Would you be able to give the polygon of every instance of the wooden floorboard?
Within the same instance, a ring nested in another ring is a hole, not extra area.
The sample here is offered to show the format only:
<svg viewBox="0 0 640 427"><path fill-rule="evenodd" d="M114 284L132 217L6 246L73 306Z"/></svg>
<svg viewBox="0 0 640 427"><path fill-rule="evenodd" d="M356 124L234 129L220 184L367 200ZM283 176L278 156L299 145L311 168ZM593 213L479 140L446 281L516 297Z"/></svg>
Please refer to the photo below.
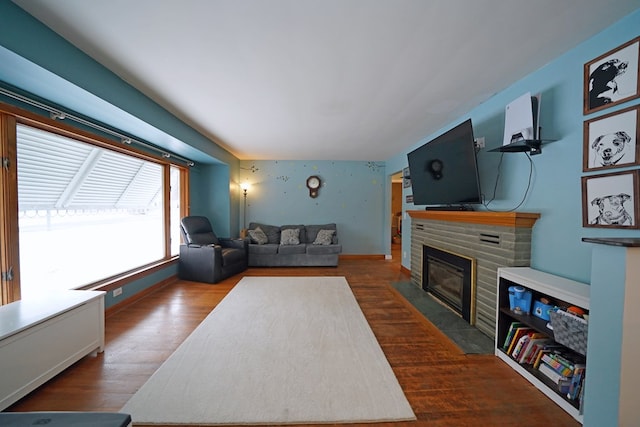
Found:
<svg viewBox="0 0 640 427"><path fill-rule="evenodd" d="M253 268L240 275L215 285L181 281L168 285L108 316L106 320L106 348L104 353L87 356L37 390L10 407L6 411L118 411L243 276L345 276L353 291L400 383L418 419L412 422L367 424L362 426L432 426L436 427L469 426L579 426L577 422L495 356L489 355L465 355L443 334L412 307L390 284L410 279L402 270L397 260L353 259L342 260L338 268Z"/></svg>

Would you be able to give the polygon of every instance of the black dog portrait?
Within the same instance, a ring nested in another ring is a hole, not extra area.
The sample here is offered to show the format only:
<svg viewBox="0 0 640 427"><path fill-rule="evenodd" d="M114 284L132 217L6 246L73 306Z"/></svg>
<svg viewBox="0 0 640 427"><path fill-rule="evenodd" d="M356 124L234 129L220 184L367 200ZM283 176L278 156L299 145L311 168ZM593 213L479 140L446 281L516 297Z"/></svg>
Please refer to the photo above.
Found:
<svg viewBox="0 0 640 427"><path fill-rule="evenodd" d="M593 109L609 103L613 100L610 95L618 92L618 86L615 78L621 75L627 70L628 62L624 62L614 58L605 62L597 67L589 76L589 108Z"/></svg>
<svg viewBox="0 0 640 427"><path fill-rule="evenodd" d="M640 64L640 37L637 37L607 52L584 65L584 72L583 89L584 93L583 104L583 113L588 114L596 110L604 109L635 98L640 97Z"/></svg>

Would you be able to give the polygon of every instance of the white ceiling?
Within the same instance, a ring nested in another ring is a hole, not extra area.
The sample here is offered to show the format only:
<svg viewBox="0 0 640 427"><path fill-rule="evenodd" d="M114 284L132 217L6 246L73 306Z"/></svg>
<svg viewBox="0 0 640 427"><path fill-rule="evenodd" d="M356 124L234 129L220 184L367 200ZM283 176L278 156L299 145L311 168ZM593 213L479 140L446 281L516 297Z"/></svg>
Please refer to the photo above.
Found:
<svg viewBox="0 0 640 427"><path fill-rule="evenodd" d="M244 160L385 160L442 128L501 90L594 35L640 6L637 0L198 0L14 0L15 3L191 126Z"/></svg>

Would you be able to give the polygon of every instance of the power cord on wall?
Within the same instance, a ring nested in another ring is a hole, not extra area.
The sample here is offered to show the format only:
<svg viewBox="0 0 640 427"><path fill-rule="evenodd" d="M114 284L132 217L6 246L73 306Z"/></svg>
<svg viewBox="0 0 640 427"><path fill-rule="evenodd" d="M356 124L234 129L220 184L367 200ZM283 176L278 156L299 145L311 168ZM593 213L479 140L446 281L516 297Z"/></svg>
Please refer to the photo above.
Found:
<svg viewBox="0 0 640 427"><path fill-rule="evenodd" d="M525 192L521 200L518 205L510 209L506 210L500 210L499 212L510 212L514 211L523 205L526 199L531 186L533 170L533 163L529 153L525 151L525 154L529 161L530 167L527 185ZM505 153L502 151L497 170L497 174L493 190L493 194L491 198L488 202L483 203L483 206L490 211L497 212L499 211L490 209L489 206L494 200L496 196L497 188L499 180L501 173L501 169L503 158Z"/></svg>

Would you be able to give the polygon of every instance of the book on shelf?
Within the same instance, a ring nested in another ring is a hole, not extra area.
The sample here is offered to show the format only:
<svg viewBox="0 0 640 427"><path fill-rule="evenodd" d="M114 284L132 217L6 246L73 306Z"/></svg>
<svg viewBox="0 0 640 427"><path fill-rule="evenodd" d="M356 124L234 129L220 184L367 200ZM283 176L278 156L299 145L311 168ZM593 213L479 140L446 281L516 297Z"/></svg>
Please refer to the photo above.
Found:
<svg viewBox="0 0 640 427"><path fill-rule="evenodd" d="M555 351L554 350L553 355L554 359L566 366L567 366L573 369L575 365L584 364L586 360L585 357L570 350L564 349L559 349Z"/></svg>
<svg viewBox="0 0 640 427"><path fill-rule="evenodd" d="M550 361L546 362L560 372L573 371L577 367L583 366L586 362L585 357L563 347L554 349L549 355Z"/></svg>
<svg viewBox="0 0 640 427"><path fill-rule="evenodd" d="M525 326L524 323L520 322L512 322L509 328L502 348L506 351L507 350L515 332L517 328Z"/></svg>
<svg viewBox="0 0 640 427"><path fill-rule="evenodd" d="M524 364L533 364L536 357L538 353L544 345L549 343L550 339L543 334L539 334L542 336L535 337L533 334L526 348L522 351L521 355L518 360L519 363Z"/></svg>
<svg viewBox="0 0 640 427"><path fill-rule="evenodd" d="M571 384L567 393L567 398L571 400L575 400L579 398L582 391L584 381L586 365L582 364L575 366L571 380Z"/></svg>
<svg viewBox="0 0 640 427"><path fill-rule="evenodd" d="M528 332L532 331L532 329L528 327L524 326L516 328L516 329L510 342L507 350L507 354L511 355L516 345L522 336L526 335Z"/></svg>
<svg viewBox="0 0 640 427"><path fill-rule="evenodd" d="M569 378L558 373L550 366L543 362L538 366L538 372L539 372L551 380L553 383L558 384L561 380L564 381L568 380Z"/></svg>
<svg viewBox="0 0 640 427"><path fill-rule="evenodd" d="M519 356L523 348L527 345L530 340L531 336L530 334L523 334L518 340L511 354L512 357L517 360L519 359Z"/></svg>
<svg viewBox="0 0 640 427"><path fill-rule="evenodd" d="M539 342L543 339L547 340L549 338L544 334L530 329L523 335L522 335L516 344L511 354L514 359L520 363L524 363L524 362L529 355L534 345Z"/></svg>
<svg viewBox="0 0 640 427"><path fill-rule="evenodd" d="M528 337L521 348L521 349L518 353L514 349L513 356L519 363L523 363L523 361L529 354L536 340L537 340L544 335L540 333L534 331L530 331L525 335Z"/></svg>
<svg viewBox="0 0 640 427"><path fill-rule="evenodd" d="M549 341L548 343L544 344L539 348L537 353L535 356L533 364L532 364L534 369L538 369L544 355L562 348L561 344L558 344L553 341Z"/></svg>
<svg viewBox="0 0 640 427"><path fill-rule="evenodd" d="M561 362L557 359L557 355L551 352L546 354L542 357L542 361L553 369L559 374L566 377L572 375L573 371L573 365L569 366Z"/></svg>
<svg viewBox="0 0 640 427"><path fill-rule="evenodd" d="M569 378L565 380L559 380L557 385L558 387L558 392L563 395L567 395L569 393L571 385L572 380L573 379Z"/></svg>
<svg viewBox="0 0 640 427"><path fill-rule="evenodd" d="M542 349L539 349L537 354L532 365L532 367L537 370L541 362L542 357L550 351L550 350L544 348L540 348Z"/></svg>

